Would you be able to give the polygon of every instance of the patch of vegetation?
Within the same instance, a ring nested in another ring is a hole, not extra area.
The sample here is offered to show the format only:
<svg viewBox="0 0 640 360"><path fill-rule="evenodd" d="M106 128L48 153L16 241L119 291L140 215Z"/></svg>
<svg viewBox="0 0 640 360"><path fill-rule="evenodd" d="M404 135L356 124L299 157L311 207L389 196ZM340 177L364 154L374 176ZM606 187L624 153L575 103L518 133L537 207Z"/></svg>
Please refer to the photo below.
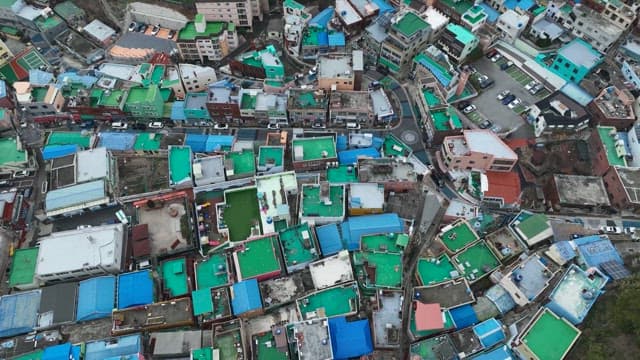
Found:
<svg viewBox="0 0 640 360"><path fill-rule="evenodd" d="M637 355L640 350L640 301L640 275L616 283L616 288L608 291L598 300L590 312L582 328L583 332L574 348L567 357L568 360L597 360L620 359L637 359Z"/></svg>

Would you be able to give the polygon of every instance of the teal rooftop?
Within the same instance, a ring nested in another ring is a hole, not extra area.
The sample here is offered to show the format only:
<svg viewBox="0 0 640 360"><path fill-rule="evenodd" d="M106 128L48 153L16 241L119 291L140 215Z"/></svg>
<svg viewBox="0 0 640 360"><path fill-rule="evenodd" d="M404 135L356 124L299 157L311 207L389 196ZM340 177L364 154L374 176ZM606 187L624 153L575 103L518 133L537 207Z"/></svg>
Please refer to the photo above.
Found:
<svg viewBox="0 0 640 360"><path fill-rule="evenodd" d="M297 300L298 309L304 320L309 319L327 317L344 316L354 314L358 312L359 296L358 289L356 283L350 283L326 289L313 293Z"/></svg>
<svg viewBox="0 0 640 360"><path fill-rule="evenodd" d="M296 268L303 267L310 262L319 259L319 253L313 233L307 222L290 227L280 231L279 236L280 243L282 247L283 255L287 268Z"/></svg>
<svg viewBox="0 0 640 360"><path fill-rule="evenodd" d="M425 29L429 27L429 24L423 19L419 16L413 12L406 12L397 22L392 25L393 28L406 37L409 38L418 32Z"/></svg>
<svg viewBox="0 0 640 360"><path fill-rule="evenodd" d="M466 45L472 42L477 40L476 36L472 32L465 28L459 25L453 23L449 23L446 28L446 29L455 34L457 40Z"/></svg>
<svg viewBox="0 0 640 360"><path fill-rule="evenodd" d="M226 256L222 253L214 253L209 256L209 258L197 263L195 268L196 276L196 284L198 289L213 288L219 287L228 284L230 280L229 275L229 271Z"/></svg>
<svg viewBox="0 0 640 360"><path fill-rule="evenodd" d="M469 225L466 221L462 220L445 227L441 233L438 236L440 240L445 246L450 253L455 253L461 250L470 244L478 240L478 236Z"/></svg>
<svg viewBox="0 0 640 360"><path fill-rule="evenodd" d="M431 285L457 278L460 276L459 271L454 266L448 255L444 254L437 258L432 257L419 259L416 269L416 274L419 281L423 286Z"/></svg>

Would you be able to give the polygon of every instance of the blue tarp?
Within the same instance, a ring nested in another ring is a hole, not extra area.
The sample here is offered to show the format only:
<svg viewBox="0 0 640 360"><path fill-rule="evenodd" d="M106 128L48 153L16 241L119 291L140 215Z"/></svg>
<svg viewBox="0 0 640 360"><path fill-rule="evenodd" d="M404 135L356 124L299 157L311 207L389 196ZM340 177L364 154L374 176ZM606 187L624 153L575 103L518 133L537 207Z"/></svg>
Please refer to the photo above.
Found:
<svg viewBox="0 0 640 360"><path fill-rule="evenodd" d="M516 359L511 353L507 346L502 346L488 352L483 353L471 358L474 360L514 360Z"/></svg>
<svg viewBox="0 0 640 360"><path fill-rule="evenodd" d="M150 270L144 270L140 271L120 274L118 277L118 309L123 309L135 306L144 305L153 303L153 278Z"/></svg>
<svg viewBox="0 0 640 360"><path fill-rule="evenodd" d="M96 77L88 75L79 75L73 72L66 72L57 76L57 83L56 87L60 88L68 84L80 84L87 89L92 87L96 83L98 79Z"/></svg>
<svg viewBox="0 0 640 360"><path fill-rule="evenodd" d="M249 279L233 284L232 289L232 298L231 303L234 315L239 315L250 311L257 310L262 308L262 304L260 292L257 280L255 279Z"/></svg>
<svg viewBox="0 0 640 360"><path fill-rule="evenodd" d="M99 136L100 140L99 143L99 147L104 147L110 150L119 151L123 151L132 150L134 146L136 138L136 133L112 132L102 132Z"/></svg>
<svg viewBox="0 0 640 360"><path fill-rule="evenodd" d="M380 153L376 149L372 147L362 148L341 151L338 154L338 158L340 165L351 165L356 164L359 157L380 158Z"/></svg>
<svg viewBox="0 0 640 360"><path fill-rule="evenodd" d="M41 290L33 290L31 291L17 293L0 297L0 338L12 336L30 332L36 326L41 297Z"/></svg>
<svg viewBox="0 0 640 360"><path fill-rule="evenodd" d="M318 227L316 227L316 232L317 238L321 248L322 254L325 256L333 255L344 249L343 248L342 242L339 230L337 224L333 223L334 224L329 224Z"/></svg>
<svg viewBox="0 0 640 360"><path fill-rule="evenodd" d="M174 121L181 121L186 119L185 113L184 112L185 106L185 102L183 101L174 101L173 106L172 104L170 119Z"/></svg>
<svg viewBox="0 0 640 360"><path fill-rule="evenodd" d="M199 134L187 134L184 145L191 147L192 152L198 152L202 153L206 152L206 147L208 136Z"/></svg>
<svg viewBox="0 0 640 360"><path fill-rule="evenodd" d="M51 83L54 77L52 73L47 72L37 69L29 69L29 81L32 86L45 86Z"/></svg>
<svg viewBox="0 0 640 360"><path fill-rule="evenodd" d="M78 360L80 359L73 356L73 351L71 343L65 343L45 348L41 358L41 360Z"/></svg>
<svg viewBox="0 0 640 360"><path fill-rule="evenodd" d="M78 301L76 317L76 321L85 321L102 318L110 316L114 306L115 288L115 284L116 280L115 276L101 276L79 282L78 297Z"/></svg>
<svg viewBox="0 0 640 360"><path fill-rule="evenodd" d="M375 149L379 150L381 149L383 144L384 144L384 138L377 137L373 137L372 142L372 147L377 148Z"/></svg>
<svg viewBox="0 0 640 360"><path fill-rule="evenodd" d="M329 22L332 18L333 17L334 9L333 7L327 7L327 8L320 12L314 17L310 20L309 25L310 26L325 28L326 28Z"/></svg>
<svg viewBox="0 0 640 360"><path fill-rule="evenodd" d="M482 1L479 5L487 16L487 21L490 23L495 23L499 17L500 13L487 4L483 2Z"/></svg>
<svg viewBox="0 0 640 360"><path fill-rule="evenodd" d="M557 254L566 262L572 259L577 255L573 247L569 241L559 241L552 244L550 250Z"/></svg>
<svg viewBox="0 0 640 360"><path fill-rule="evenodd" d="M485 293L485 297L490 300L503 315L515 308L515 303L513 299L509 293L501 286L501 285L497 284L493 286Z"/></svg>
<svg viewBox="0 0 640 360"><path fill-rule="evenodd" d="M536 3L536 1L534 0L505 0L503 4L507 9L513 10L517 7L521 9L522 10L526 11L533 7Z"/></svg>
<svg viewBox="0 0 640 360"><path fill-rule="evenodd" d="M336 150L339 151L343 151L347 149L348 137L344 135L338 135L336 138Z"/></svg>
<svg viewBox="0 0 640 360"><path fill-rule="evenodd" d="M128 357L143 352L141 334L135 334L111 339L93 341L86 343L84 360L99 360L128 358Z"/></svg>
<svg viewBox="0 0 640 360"><path fill-rule="evenodd" d="M578 85L572 82L568 81L560 90L562 93L582 106L587 106L594 98L585 90Z"/></svg>
<svg viewBox="0 0 640 360"><path fill-rule="evenodd" d="M373 348L371 336L371 332L368 319L348 322L345 317L335 317L329 319L329 328L334 359L345 359L358 358L362 356L373 353Z"/></svg>
<svg viewBox="0 0 640 360"><path fill-rule="evenodd" d="M454 322L456 325L456 329L462 329L473 325L478 323L478 320L476 314L471 305L465 305L452 309L450 309L450 313Z"/></svg>
<svg viewBox="0 0 640 360"><path fill-rule="evenodd" d="M226 147L231 148L233 144L234 140L234 136L228 135L208 135L206 141L205 148L206 152L211 152L220 151L222 147Z"/></svg>
<svg viewBox="0 0 640 360"><path fill-rule="evenodd" d="M395 8L387 2L384 0L373 0L371 1L379 7L379 14L381 15L388 12L394 12Z"/></svg>
<svg viewBox="0 0 640 360"><path fill-rule="evenodd" d="M0 98L2 98L6 97L7 94L6 89L6 82L4 80L0 80Z"/></svg>
<svg viewBox="0 0 640 360"><path fill-rule="evenodd" d="M335 32L328 35L328 45L332 47L346 46L345 34L341 32Z"/></svg>
<svg viewBox="0 0 640 360"><path fill-rule="evenodd" d="M328 33L325 31L321 32L320 31L317 35L318 46L321 47L325 47L329 45L329 40Z"/></svg>
<svg viewBox="0 0 640 360"><path fill-rule="evenodd" d="M577 246L578 250L586 265L590 267L596 267L600 268L600 265L605 262L613 261L623 266L624 263L620 255L609 239L606 237L602 237L598 235L589 236L580 238L573 240L574 244Z"/></svg>
<svg viewBox="0 0 640 360"><path fill-rule="evenodd" d="M364 235L387 233L398 233L404 230L403 221L394 213L386 213L384 214L369 215L361 216L351 217L344 221L341 226L343 242L348 250L352 251L360 249L360 238Z"/></svg>
<svg viewBox="0 0 640 360"><path fill-rule="evenodd" d="M473 327L473 330L475 334L479 339L484 348L486 349L490 348L499 343L505 341L506 337L504 333L502 328L502 324L497 320L495 318L491 318Z"/></svg>
<svg viewBox="0 0 640 360"><path fill-rule="evenodd" d="M49 160L73 154L79 151L79 146L75 144L71 144L69 145L49 145L45 146L42 150L42 155L44 160Z"/></svg>

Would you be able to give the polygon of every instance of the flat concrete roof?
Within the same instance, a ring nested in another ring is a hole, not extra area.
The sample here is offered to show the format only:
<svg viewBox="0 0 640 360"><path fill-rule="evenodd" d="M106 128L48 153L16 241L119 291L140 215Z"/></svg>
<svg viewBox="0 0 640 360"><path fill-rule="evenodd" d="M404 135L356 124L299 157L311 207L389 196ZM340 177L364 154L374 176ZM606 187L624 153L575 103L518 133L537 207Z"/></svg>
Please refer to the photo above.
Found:
<svg viewBox="0 0 640 360"><path fill-rule="evenodd" d="M602 177L590 176L568 175L554 174L554 180L558 194L560 205L577 206L609 206L610 202Z"/></svg>

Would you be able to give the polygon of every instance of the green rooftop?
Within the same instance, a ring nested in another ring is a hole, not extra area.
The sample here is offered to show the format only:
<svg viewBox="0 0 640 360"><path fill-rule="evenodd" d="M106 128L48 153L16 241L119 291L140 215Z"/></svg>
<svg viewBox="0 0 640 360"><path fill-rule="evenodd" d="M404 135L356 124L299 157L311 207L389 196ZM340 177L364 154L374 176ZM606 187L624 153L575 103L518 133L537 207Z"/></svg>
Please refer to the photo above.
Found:
<svg viewBox="0 0 640 360"><path fill-rule="evenodd" d="M243 150L238 152L229 152L225 154L225 160L230 160L233 164L233 175L239 175L248 174L253 175L255 172L255 156L252 150L248 149ZM228 176L230 169L226 169Z"/></svg>
<svg viewBox="0 0 640 360"><path fill-rule="evenodd" d="M225 201L226 205L222 218L224 223L220 225L228 227L230 241L242 241L251 235L251 229L255 226L259 228L261 227L260 215L258 206L257 191L255 187L244 188L225 191Z"/></svg>
<svg viewBox="0 0 640 360"><path fill-rule="evenodd" d="M48 87L43 87L39 86L37 87L33 87L31 92L31 96L32 96L34 102L43 102L45 98L48 91Z"/></svg>
<svg viewBox="0 0 640 360"><path fill-rule="evenodd" d="M398 21L391 26L406 37L410 37L419 31L429 27L428 23L416 14L412 12L408 12Z"/></svg>
<svg viewBox="0 0 640 360"><path fill-rule="evenodd" d="M281 268L279 258L277 247L277 241L275 236L265 237L248 241L244 245L244 249L233 253L236 259L238 270L238 277L242 280L273 274L281 272Z"/></svg>
<svg viewBox="0 0 640 360"><path fill-rule="evenodd" d="M4 138L0 139L0 165L5 165L23 163L27 161L27 155L26 151L22 150L18 150L18 144L16 138L10 138Z"/></svg>
<svg viewBox="0 0 640 360"><path fill-rule="evenodd" d="M57 14L66 19L69 19L75 16L85 16L85 11L75 5L73 1L68 0L58 4L54 8L54 10Z"/></svg>
<svg viewBox="0 0 640 360"><path fill-rule="evenodd" d="M292 142L292 147L294 154L294 161L309 161L318 160L326 158L336 158L336 146L333 137L318 137L316 138L304 138L294 139ZM302 150L302 159L297 159L296 154L299 150L300 147Z"/></svg>
<svg viewBox="0 0 640 360"><path fill-rule="evenodd" d="M393 135L389 133L385 138L383 144L383 151L385 156L392 156L396 157L400 156L403 157L407 157L411 155L412 149Z"/></svg>
<svg viewBox="0 0 640 360"><path fill-rule="evenodd" d="M287 267L305 264L317 260L319 257L319 253L313 236L313 232L307 222L290 227L284 230L280 231L279 236L280 243L282 247L284 260Z"/></svg>
<svg viewBox="0 0 640 360"><path fill-rule="evenodd" d="M191 351L191 360L213 360L213 349L211 348L202 348L200 349L195 349Z"/></svg>
<svg viewBox="0 0 640 360"><path fill-rule="evenodd" d="M84 135L80 132L57 132L51 132L47 141L47 145L77 145L85 149L90 148L90 143L91 137L87 135ZM2 146L0 144L0 152L4 153Z"/></svg>
<svg viewBox="0 0 640 360"><path fill-rule="evenodd" d="M171 146L169 150L169 169L170 185L177 185L183 183L190 183L192 174L191 155L191 151L190 147L182 146Z"/></svg>
<svg viewBox="0 0 640 360"><path fill-rule="evenodd" d="M615 127L605 126L598 126L597 129L609 163L612 166L619 166L626 167L627 163L625 155L626 150L624 150L620 153L618 153L616 145L616 140L611 133L616 131Z"/></svg>
<svg viewBox="0 0 640 360"><path fill-rule="evenodd" d="M141 87L134 87L130 88L128 96L126 102L128 104L137 104L153 102L159 89L157 86L150 86L145 88Z"/></svg>
<svg viewBox="0 0 640 360"><path fill-rule="evenodd" d="M389 233L385 234L362 235L360 243L362 251L374 251L394 253L402 253L408 243L409 238L407 234L401 233Z"/></svg>
<svg viewBox="0 0 640 360"><path fill-rule="evenodd" d="M283 5L283 7L286 7L291 8L297 10L304 10L305 6L299 3L294 0L284 0Z"/></svg>
<svg viewBox="0 0 640 360"><path fill-rule="evenodd" d="M431 110L430 113L433 124L436 130L443 131L451 130L456 129L462 129L463 127L462 123L459 118L456 111L450 106L443 109L439 109Z"/></svg>
<svg viewBox="0 0 640 360"><path fill-rule="evenodd" d="M236 331L226 332L223 334L216 334L213 338L213 348L219 350L219 358L216 358L216 360L235 360L246 359L246 355L245 357L244 354L238 352L237 344L242 342L242 337L239 329Z"/></svg>
<svg viewBox="0 0 640 360"><path fill-rule="evenodd" d="M519 231L523 233L526 238L530 239L543 232L549 228L548 218L543 214L533 214L521 220L519 224L515 226ZM527 214L523 213L522 215Z"/></svg>
<svg viewBox="0 0 640 360"><path fill-rule="evenodd" d="M64 22L64 20L60 17L56 15L55 15L45 18L41 16L35 19L35 22L38 27L39 28L43 31L47 31L52 29Z"/></svg>
<svg viewBox="0 0 640 360"><path fill-rule="evenodd" d="M323 110L326 105L326 97L317 98L313 91L296 91L291 95L294 99L294 106L297 108L308 108L319 109L322 108Z"/></svg>
<svg viewBox="0 0 640 360"><path fill-rule="evenodd" d="M436 334L442 332L446 330L450 330L455 328L455 323L454 325L453 319L449 311L447 310L444 311L445 318L444 325L443 329L439 329L418 331L416 327L415 316L415 310L411 306L410 315L410 330L413 335L417 338L421 338Z"/></svg>
<svg viewBox="0 0 640 360"><path fill-rule="evenodd" d="M206 26L203 32L199 33L196 29L195 22L188 22L183 29L179 31L178 37L178 41L189 41L194 40L197 38L209 38L220 35L226 28L226 22L206 22ZM198 14L197 16L203 14Z"/></svg>
<svg viewBox="0 0 640 360"><path fill-rule="evenodd" d="M444 5L446 5L446 7L450 8L456 12L457 14L461 15L468 11L470 8L474 6L474 1L468 0L438 0Z"/></svg>
<svg viewBox="0 0 640 360"><path fill-rule="evenodd" d="M227 288L211 289L213 288L204 288L192 292L191 295L193 307L192 309L194 316L202 316L202 320L205 322L219 320L231 317L232 315L232 311Z"/></svg>
<svg viewBox="0 0 640 360"><path fill-rule="evenodd" d="M453 258L458 267L467 279L471 282L475 281L486 275L501 265L499 261L483 240L461 252Z"/></svg>
<svg viewBox="0 0 640 360"><path fill-rule="evenodd" d="M455 268L448 255L444 254L437 258L432 257L428 258L422 258L418 260L416 272L419 282L424 286L431 285L457 278L459 276L459 271ZM458 275L454 274L458 273Z"/></svg>
<svg viewBox="0 0 640 360"><path fill-rule="evenodd" d="M402 289L402 255L398 253L392 253L372 251L358 251L353 254L354 265L359 282L364 288L377 288L398 289Z"/></svg>
<svg viewBox="0 0 640 360"><path fill-rule="evenodd" d="M126 91L118 89L119 90L111 90L110 92L106 92L102 91L99 95L99 99L97 103L98 106L113 107L119 107L121 103L123 98L127 96ZM98 93L95 94L98 95Z"/></svg>
<svg viewBox="0 0 640 360"><path fill-rule="evenodd" d="M6 34L16 36L19 34L19 30L13 27L7 26L1 26L0 28L0 32L2 32Z"/></svg>
<svg viewBox="0 0 640 360"><path fill-rule="evenodd" d="M159 65L159 64L154 66L151 76L151 82L157 85L159 85L162 80L164 76L165 70L165 66L163 65Z"/></svg>
<svg viewBox="0 0 640 360"><path fill-rule="evenodd" d="M11 360L39 360L43 357L44 350L37 350L32 352L25 354L20 355L16 357L11 358Z"/></svg>
<svg viewBox="0 0 640 360"><path fill-rule="evenodd" d="M356 283L351 283L341 286L334 287L319 291L297 300L297 304L303 319L307 319L307 314L311 312L316 312L316 317L330 317L346 315L356 313L358 310L359 296Z"/></svg>
<svg viewBox="0 0 640 360"><path fill-rule="evenodd" d="M354 166L348 165L340 165L340 166L327 169L327 180L332 184L357 183L358 181L356 169Z"/></svg>
<svg viewBox="0 0 640 360"><path fill-rule="evenodd" d="M325 31L325 29L317 27L306 27L305 31L303 32L302 45L303 46L318 46L319 44L319 34Z"/></svg>
<svg viewBox="0 0 640 360"><path fill-rule="evenodd" d="M431 107L442 104L442 101L439 96L438 96L434 93L434 89L430 88L424 88L422 92L425 100L428 106Z"/></svg>
<svg viewBox="0 0 640 360"><path fill-rule="evenodd" d="M573 326L567 321L557 316L549 310L545 308L542 313L535 322L529 329L522 340L525 346L529 348L534 355L540 360L559 360L564 358L575 342L580 335L580 331Z"/></svg>
<svg viewBox="0 0 640 360"><path fill-rule="evenodd" d="M256 95L252 95L248 93L243 93L241 100L240 107L243 110L251 109L255 109L256 105L257 97Z"/></svg>
<svg viewBox="0 0 640 360"><path fill-rule="evenodd" d="M424 360L436 360L449 359L449 356L455 357L456 350L448 336L443 337L438 336L430 338L411 344L410 351L410 358Z"/></svg>
<svg viewBox="0 0 640 360"><path fill-rule="evenodd" d="M9 287L13 288L13 287L21 285L27 285L33 283L36 265L39 249L37 248L27 248L23 249L19 249L15 250L11 264L9 280Z"/></svg>
<svg viewBox="0 0 640 360"><path fill-rule="evenodd" d="M163 135L156 133L149 133L145 132L137 135L136 140L134 144L134 150L139 151L155 151L160 149L161 140Z"/></svg>
<svg viewBox="0 0 640 360"><path fill-rule="evenodd" d="M463 14L462 18L471 24L474 25L483 20L487 18L487 14L486 14L481 6L474 6L471 8L466 12Z"/></svg>
<svg viewBox="0 0 640 360"><path fill-rule="evenodd" d="M308 185L302 187L302 217L339 217L344 215L344 187L341 185L329 185L329 193L328 195L329 203L326 203L321 197L321 185Z"/></svg>
<svg viewBox="0 0 640 360"><path fill-rule="evenodd" d="M268 165L277 166L282 166L283 163L284 149L282 146L261 146L259 149L258 166L263 167Z"/></svg>
<svg viewBox="0 0 640 360"><path fill-rule="evenodd" d="M229 283L229 272L227 266L226 256L221 253L214 253L207 259L196 264L196 285L198 289L213 288L219 287Z"/></svg>
<svg viewBox="0 0 640 360"><path fill-rule="evenodd" d="M189 290L186 262L186 258L179 258L165 261L160 265L162 279L163 289L168 292L169 297L179 297L188 294Z"/></svg>
<svg viewBox="0 0 640 360"><path fill-rule="evenodd" d="M465 221L461 221L451 227L445 232L440 234L439 237L445 246L451 253L455 253L466 247L468 245L478 240L478 236Z"/></svg>
<svg viewBox="0 0 640 360"><path fill-rule="evenodd" d="M476 36L472 32L465 28L459 25L453 23L449 23L446 28L455 35L457 40L466 45L472 42L477 40Z"/></svg>
<svg viewBox="0 0 640 360"><path fill-rule="evenodd" d="M289 360L288 352L279 350L275 345L275 338L270 330L260 335L254 336L254 344L256 344L255 349L254 359L261 360Z"/></svg>

